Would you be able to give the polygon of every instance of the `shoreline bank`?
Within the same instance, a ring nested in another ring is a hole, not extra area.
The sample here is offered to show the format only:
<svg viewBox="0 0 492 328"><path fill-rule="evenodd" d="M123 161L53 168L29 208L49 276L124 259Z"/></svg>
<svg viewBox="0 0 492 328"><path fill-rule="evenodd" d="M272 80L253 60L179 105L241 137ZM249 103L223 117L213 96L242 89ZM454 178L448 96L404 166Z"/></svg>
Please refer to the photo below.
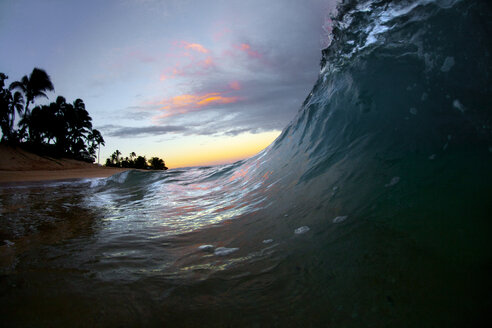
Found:
<svg viewBox="0 0 492 328"><path fill-rule="evenodd" d="M118 168L106 167L94 164L67 158L53 158L46 156L41 156L29 152L19 147L11 147L4 145L0 145L0 184L13 184L23 182L52 181L91 178L99 178L108 177L114 174L128 170L125 168Z"/></svg>
<svg viewBox="0 0 492 328"><path fill-rule="evenodd" d="M92 167L94 168L72 169L42 170L21 170L23 171L0 170L0 184L10 184L19 182L29 182L50 181L65 180L91 178L103 178L128 170L125 168L118 168Z"/></svg>

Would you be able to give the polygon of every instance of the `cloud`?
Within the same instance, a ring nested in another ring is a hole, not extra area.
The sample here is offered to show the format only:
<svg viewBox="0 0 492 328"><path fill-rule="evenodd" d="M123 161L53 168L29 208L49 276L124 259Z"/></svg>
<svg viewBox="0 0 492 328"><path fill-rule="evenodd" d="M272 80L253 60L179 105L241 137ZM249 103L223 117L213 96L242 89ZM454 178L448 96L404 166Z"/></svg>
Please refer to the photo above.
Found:
<svg viewBox="0 0 492 328"><path fill-rule="evenodd" d="M116 125L106 125L99 128L106 135L112 137L137 137L154 136L167 134L171 133L182 132L186 132L187 128L183 126L173 126L169 125L165 126L156 126L156 125L141 127L127 127Z"/></svg>
<svg viewBox="0 0 492 328"><path fill-rule="evenodd" d="M160 74L160 80L163 81L177 77L200 76L205 74L212 70L216 67L214 57L210 50L206 48L202 45L197 43L190 43L186 41L182 41L178 42L174 42L174 46L171 51L166 54L166 57L173 62L171 65L163 69ZM186 51L188 50L192 50L192 52ZM184 51L181 49L187 49Z"/></svg>
<svg viewBox="0 0 492 328"><path fill-rule="evenodd" d="M203 45L196 43L189 43L185 41L181 41L181 44L184 48L193 50L198 52L205 53L209 53L209 50L204 47Z"/></svg>
<svg viewBox="0 0 492 328"><path fill-rule="evenodd" d="M146 131L147 135L155 135L172 132L175 137L182 135L235 135L243 133L256 133L283 129L295 115L315 82L319 71L320 49L319 39L325 17L320 0L313 0L319 4L308 6L304 3L276 1L262 5L262 14L251 23L251 14L257 10L257 6L248 2L241 2L241 10L237 10L238 3L221 4L220 13L211 29L203 28L193 34L176 34L179 41L168 41L167 48L161 52L158 72L161 82L157 82L161 93L148 96L139 103L135 115L151 125ZM169 131L168 127L182 127L182 130ZM182 35L193 35L194 40L186 39ZM121 129L115 135L126 135Z"/></svg>
<svg viewBox="0 0 492 328"><path fill-rule="evenodd" d="M234 90L240 90L241 88L241 86L239 82L237 81L233 81L229 83L229 87Z"/></svg>
<svg viewBox="0 0 492 328"><path fill-rule="evenodd" d="M262 57L258 51L254 51L249 44L245 43L241 43L240 45L235 45L234 47L239 50L245 53L250 57L255 58L260 58Z"/></svg>
<svg viewBox="0 0 492 328"><path fill-rule="evenodd" d="M220 92L214 92L198 95L188 94L184 94L165 99L159 102L160 108L164 113L162 113L156 118L164 118L180 114L183 114L200 108L234 103L239 101L240 97L222 95Z"/></svg>

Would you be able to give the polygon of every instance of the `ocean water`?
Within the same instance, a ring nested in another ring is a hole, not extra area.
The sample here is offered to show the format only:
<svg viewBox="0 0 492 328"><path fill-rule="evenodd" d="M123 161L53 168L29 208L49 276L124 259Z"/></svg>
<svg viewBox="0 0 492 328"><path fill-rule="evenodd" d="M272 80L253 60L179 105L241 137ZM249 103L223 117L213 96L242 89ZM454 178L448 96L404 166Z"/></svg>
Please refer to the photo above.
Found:
<svg viewBox="0 0 492 328"><path fill-rule="evenodd" d="M441 0L385 1L344 1L336 14L331 45L323 51L320 76L295 117L273 144L252 158L229 165L151 172L128 171L109 178L0 187L0 326L101 327L151 326L168 327L481 327L491 323L492 295L492 262L490 242L492 212L491 3L479 0Z"/></svg>

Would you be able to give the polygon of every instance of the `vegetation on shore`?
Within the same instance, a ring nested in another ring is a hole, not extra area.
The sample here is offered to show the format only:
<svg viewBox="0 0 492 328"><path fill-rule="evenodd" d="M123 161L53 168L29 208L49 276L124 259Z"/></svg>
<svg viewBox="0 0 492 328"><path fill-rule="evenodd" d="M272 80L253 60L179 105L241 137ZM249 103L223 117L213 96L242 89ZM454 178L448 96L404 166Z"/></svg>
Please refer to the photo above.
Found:
<svg viewBox="0 0 492 328"><path fill-rule="evenodd" d="M94 162L97 148L105 143L100 131L92 128L92 119L86 109L82 99L77 99L71 103L66 101L65 97L57 96L56 101L46 105L38 105L31 110L30 105L40 98L48 98L47 91L54 91L54 87L48 74L42 69L34 68L30 75L22 77L21 80L13 82L5 89L5 81L9 78L4 73L0 73L0 125L2 133L1 142L14 146L19 146L37 154L59 157L66 157L89 162ZM17 129L13 128L16 121L16 112L20 118L17 123Z"/></svg>
<svg viewBox="0 0 492 328"><path fill-rule="evenodd" d="M111 167L130 168L141 169L164 170L168 169L165 165L165 163L163 159L156 157L152 157L151 159L147 160L145 156L137 156L135 152L130 153L129 156L124 158L120 157L122 155L120 151L116 150L111 156L111 157L106 159L105 166Z"/></svg>

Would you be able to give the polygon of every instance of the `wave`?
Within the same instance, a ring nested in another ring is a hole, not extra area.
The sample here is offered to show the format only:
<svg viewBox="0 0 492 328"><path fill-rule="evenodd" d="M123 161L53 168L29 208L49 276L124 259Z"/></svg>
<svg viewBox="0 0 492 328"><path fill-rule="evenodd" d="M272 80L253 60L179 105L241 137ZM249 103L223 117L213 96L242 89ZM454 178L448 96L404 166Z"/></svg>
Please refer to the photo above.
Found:
<svg viewBox="0 0 492 328"><path fill-rule="evenodd" d="M492 31L491 6L487 1L433 0L405 1L342 1L333 20L332 42L323 52L320 75L297 115L272 145L254 157L229 165L151 172L129 171L107 178L64 187L56 201L65 203L67 195L77 194L77 205L94 218L92 238L71 240L63 245L65 256L45 260L60 267L74 267L92 274L80 280L81 289L90 304L108 302L106 295L116 304L113 310L125 324L222 325L267 325L303 323L309 326L398 326L477 325L491 307L491 256L488 245L492 208L492 135L490 35ZM123 312L122 299L131 301L133 312ZM95 280L99 282L95 290L86 290ZM72 283L56 282L73 291ZM40 211L38 215L45 218L53 213ZM89 305L84 312L95 315Z"/></svg>

